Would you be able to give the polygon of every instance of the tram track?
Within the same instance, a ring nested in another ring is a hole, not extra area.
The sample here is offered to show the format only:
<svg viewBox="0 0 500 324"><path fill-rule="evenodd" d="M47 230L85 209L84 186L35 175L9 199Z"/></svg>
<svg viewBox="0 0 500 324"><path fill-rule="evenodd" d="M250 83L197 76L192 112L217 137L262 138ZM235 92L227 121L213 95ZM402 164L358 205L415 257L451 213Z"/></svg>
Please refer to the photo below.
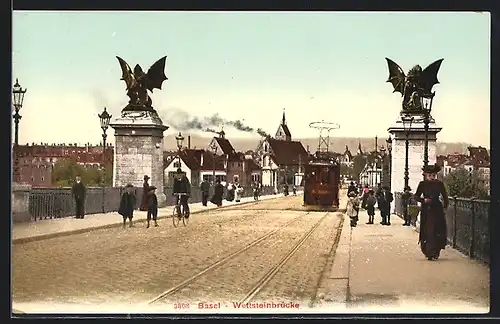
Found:
<svg viewBox="0 0 500 324"><path fill-rule="evenodd" d="M289 251L280 261L269 270L249 292L239 302L243 304L248 303L256 297L256 296L274 276L278 273L287 262L302 246L306 241L315 231L323 221L329 213L327 212L315 225L304 234L301 238Z"/></svg>
<svg viewBox="0 0 500 324"><path fill-rule="evenodd" d="M237 257L243 255L243 253L258 245L279 232L284 231L292 225L302 220L305 221L309 218L303 218L311 212L306 212L290 221L258 238L245 246L217 261L180 283L163 292L147 302L150 305L158 304L161 302L165 302L173 297L182 290L188 289L198 286L211 288L210 285L201 285L201 283L194 284L203 277L202 283L210 275L217 277L212 272L231 261L235 262ZM278 263L273 265L263 276L258 275L258 279L252 288L246 293L241 293L244 296L243 300L251 300L280 270L287 262L301 247L322 223L329 213L327 212L308 230L301 237L285 254ZM265 250L273 250L273 244L283 246L281 238L277 237L275 241L267 241L267 244L272 244ZM259 269L251 269L247 271L253 270L259 272L263 266L262 263L254 263L251 267ZM253 253L258 255L262 255L257 249ZM239 296L227 296L238 300ZM246 258L253 260L249 254ZM293 238L293 233L287 233ZM241 276L246 275L242 272ZM290 228L290 232L294 231Z"/></svg>

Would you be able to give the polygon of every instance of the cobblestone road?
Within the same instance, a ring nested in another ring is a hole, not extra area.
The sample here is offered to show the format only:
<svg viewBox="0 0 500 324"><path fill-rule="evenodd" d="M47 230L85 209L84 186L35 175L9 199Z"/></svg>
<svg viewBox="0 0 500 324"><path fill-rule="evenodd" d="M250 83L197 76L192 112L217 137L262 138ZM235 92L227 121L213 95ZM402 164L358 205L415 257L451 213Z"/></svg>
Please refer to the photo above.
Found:
<svg viewBox="0 0 500 324"><path fill-rule="evenodd" d="M222 276L230 286L207 286L216 296L227 295L237 286L243 289L252 284L246 272L252 271L254 281L267 265L264 260L278 262L287 249L320 219L320 214L308 214L290 209L300 209L301 196L278 199L239 206L194 215L188 227L173 228L170 218L159 223L160 227L147 229L143 227L127 228L114 228L13 246L12 294L14 303L82 303L87 304L144 302L202 270L212 263L237 250L274 229L280 228L292 219L305 215L294 224L280 231L244 253L238 259L212 272L218 277ZM319 238L314 238L314 246L321 245L320 251L327 251L331 246L331 236L324 234L335 227L332 216L325 224L326 229L317 228ZM301 252L297 258L289 260L297 265L285 269L304 268L303 262L309 266L318 260L318 252L313 248L313 253ZM203 297L208 292L199 285L199 289L191 290L188 298ZM312 248L307 242L301 249ZM311 280L301 283L309 285L315 281ZM308 267L309 271L316 271L314 267Z"/></svg>
<svg viewBox="0 0 500 324"><path fill-rule="evenodd" d="M256 301L267 301L272 300L286 302L293 302L298 303L303 307L307 307L312 306L312 302L316 299L317 289L323 274L327 265L328 258L336 246L340 232L340 227L342 223L342 215L338 213L331 213L327 217L317 229L315 232L281 269L276 275L255 298Z"/></svg>

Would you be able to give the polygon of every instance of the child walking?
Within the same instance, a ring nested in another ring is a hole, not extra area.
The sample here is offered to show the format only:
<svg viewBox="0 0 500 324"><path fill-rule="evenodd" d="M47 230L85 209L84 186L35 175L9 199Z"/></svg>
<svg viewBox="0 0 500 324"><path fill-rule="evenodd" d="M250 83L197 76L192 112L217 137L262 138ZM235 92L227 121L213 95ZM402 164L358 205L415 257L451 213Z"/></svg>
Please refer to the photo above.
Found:
<svg viewBox="0 0 500 324"><path fill-rule="evenodd" d="M374 224L375 206L375 205L377 201L374 195L374 192L371 188L368 192L368 195L366 199L366 207L369 218L368 222L365 224Z"/></svg>
<svg viewBox="0 0 500 324"><path fill-rule="evenodd" d="M359 204L359 199L354 191L352 191L348 193L348 197L349 199L347 203L346 213L350 218L350 226L352 227L356 227L357 225L358 218Z"/></svg>
<svg viewBox="0 0 500 324"><path fill-rule="evenodd" d="M149 228L151 219L152 218L154 222L154 226L158 228L157 218L158 210L158 206L157 197L155 193L156 187L154 186L150 186L148 190L148 201L147 222L147 228Z"/></svg>

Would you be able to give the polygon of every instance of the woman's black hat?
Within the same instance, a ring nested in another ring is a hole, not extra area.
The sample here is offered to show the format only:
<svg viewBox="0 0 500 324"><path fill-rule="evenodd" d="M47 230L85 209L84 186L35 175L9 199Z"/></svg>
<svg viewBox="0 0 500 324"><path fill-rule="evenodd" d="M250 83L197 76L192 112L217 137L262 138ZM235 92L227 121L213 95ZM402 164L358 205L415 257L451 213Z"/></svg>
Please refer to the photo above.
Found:
<svg viewBox="0 0 500 324"><path fill-rule="evenodd" d="M441 167L437 164L433 164L435 165L428 165L423 167L422 170L425 173L433 174L437 174L441 169Z"/></svg>
<svg viewBox="0 0 500 324"><path fill-rule="evenodd" d="M131 188L135 187L130 183L129 183L125 186L126 188L133 187Z"/></svg>

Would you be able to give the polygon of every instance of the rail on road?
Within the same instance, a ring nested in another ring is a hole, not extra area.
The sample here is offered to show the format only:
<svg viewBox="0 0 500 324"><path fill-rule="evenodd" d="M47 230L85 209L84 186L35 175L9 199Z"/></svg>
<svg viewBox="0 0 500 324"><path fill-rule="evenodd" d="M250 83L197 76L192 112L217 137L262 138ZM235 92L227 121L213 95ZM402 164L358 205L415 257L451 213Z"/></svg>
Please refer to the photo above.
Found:
<svg viewBox="0 0 500 324"><path fill-rule="evenodd" d="M421 254L418 244L418 233L402 224L400 218L394 217L392 226L366 225L367 213L361 210L358 227L351 228L343 212L314 212L302 210L300 195L229 206L192 215L189 225L175 228L170 222L160 222L160 227L147 229L143 226L128 228L117 227L13 245L12 295L14 308L25 313L42 312L112 312L221 313L266 313L289 312L296 313L319 312L323 313L404 312L486 312L489 307L489 270L487 266L469 259L452 249L446 249L438 262L429 262ZM347 202L343 196L341 206Z"/></svg>

